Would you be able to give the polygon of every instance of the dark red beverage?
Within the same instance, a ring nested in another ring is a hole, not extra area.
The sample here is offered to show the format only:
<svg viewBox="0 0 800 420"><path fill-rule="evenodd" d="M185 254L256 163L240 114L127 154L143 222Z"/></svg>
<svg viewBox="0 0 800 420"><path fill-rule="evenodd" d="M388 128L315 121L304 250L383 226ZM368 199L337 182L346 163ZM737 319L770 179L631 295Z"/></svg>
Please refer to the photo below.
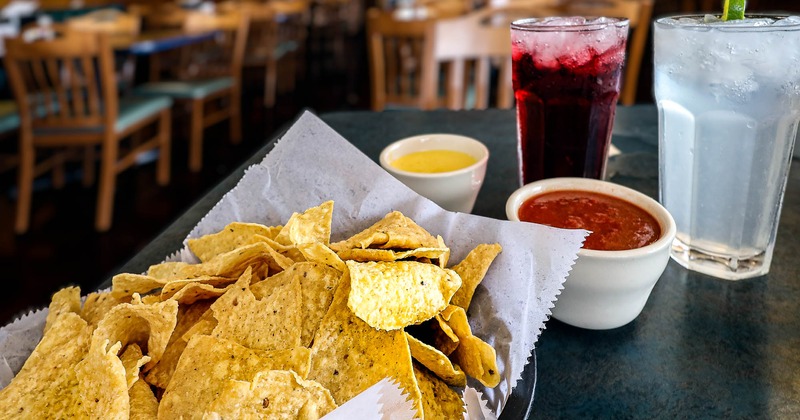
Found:
<svg viewBox="0 0 800 420"><path fill-rule="evenodd" d="M513 83L516 101L518 125L518 150L521 184L552 177L583 177L600 179L604 176L606 159L620 86L620 78L624 62L628 26L626 20L622 27L612 23L585 25L542 25L541 19L531 19L512 24Z"/></svg>

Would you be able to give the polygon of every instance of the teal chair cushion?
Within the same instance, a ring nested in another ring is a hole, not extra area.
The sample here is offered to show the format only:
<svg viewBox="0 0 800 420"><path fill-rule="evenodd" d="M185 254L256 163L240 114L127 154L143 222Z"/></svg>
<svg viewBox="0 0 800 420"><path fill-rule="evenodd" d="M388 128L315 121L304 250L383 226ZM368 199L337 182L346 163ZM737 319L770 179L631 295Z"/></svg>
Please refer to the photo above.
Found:
<svg viewBox="0 0 800 420"><path fill-rule="evenodd" d="M149 118L172 106L173 102L172 99L166 96L128 96L119 98L118 107L118 114L114 128L117 133L124 131L144 119ZM90 133L98 133L102 132L102 126L95 127L85 127L68 129L50 128L42 128L34 129L34 135L52 135L67 134Z"/></svg>
<svg viewBox="0 0 800 420"><path fill-rule="evenodd" d="M18 129L20 121L15 102L13 101L0 101L0 134L4 134Z"/></svg>
<svg viewBox="0 0 800 420"><path fill-rule="evenodd" d="M190 81L167 81L146 83L136 88L136 93L143 95L165 95L173 98L182 99L201 99L215 93L233 86L234 82L232 78L228 77L223 77L214 79Z"/></svg>
<svg viewBox="0 0 800 420"><path fill-rule="evenodd" d="M171 98L164 96L150 96L142 97L133 96L129 97L122 97L119 102L118 117L115 124L115 129L118 133L124 131L131 126L142 120L150 117L162 111L171 107L173 102Z"/></svg>

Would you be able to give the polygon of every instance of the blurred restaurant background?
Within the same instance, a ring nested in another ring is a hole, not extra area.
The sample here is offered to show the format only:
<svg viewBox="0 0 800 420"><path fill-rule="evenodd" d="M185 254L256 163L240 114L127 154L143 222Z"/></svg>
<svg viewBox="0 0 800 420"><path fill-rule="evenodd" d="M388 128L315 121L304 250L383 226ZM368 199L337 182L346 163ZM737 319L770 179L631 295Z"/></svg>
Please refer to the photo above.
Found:
<svg viewBox="0 0 800 420"><path fill-rule="evenodd" d="M342 110L378 111L407 108L460 109L514 106L510 84L508 22L518 17L574 14L627 16L632 23L620 106L652 102L652 17L669 14L704 11L719 14L722 1L690 0L289 0L205 2L197 0L167 1L42 0L38 1L0 1L0 37L4 38L0 76L0 279L4 288L0 316L4 324L25 310L46 306L53 292L67 284L80 285L85 292L98 286L209 189L285 128L305 109L320 113ZM796 1L750 0L747 11L800 11ZM64 39L53 48L30 48L39 39ZM461 33L479 33L466 45ZM387 143L396 139L389 136L374 141Z"/></svg>

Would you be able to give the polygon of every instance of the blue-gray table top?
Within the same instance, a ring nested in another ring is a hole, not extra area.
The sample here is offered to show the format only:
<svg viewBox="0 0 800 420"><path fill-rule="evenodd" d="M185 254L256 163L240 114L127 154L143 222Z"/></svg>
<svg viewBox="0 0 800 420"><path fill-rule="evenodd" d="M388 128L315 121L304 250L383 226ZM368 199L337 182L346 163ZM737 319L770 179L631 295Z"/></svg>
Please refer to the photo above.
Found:
<svg viewBox="0 0 800 420"><path fill-rule="evenodd" d="M721 280L688 271L671 260L640 316L628 325L609 331L593 331L576 328L550 319L536 346L536 369L526 370L528 388L536 383L531 418L578 417L629 418L677 417L684 418L800 418L800 266L795 257L800 254L800 160L793 160L771 270L767 276L736 282ZM505 219L504 201L518 187L515 114L513 110L459 111L410 111L322 113L321 118L376 162L382 147L400 138L423 133L442 132L467 135L483 141L491 151L487 174L473 214ZM609 159L608 178L657 198L657 112L653 105L618 107L612 143L623 152ZM271 140L241 167L227 177L119 270L139 273L181 247L182 240L206 212L239 180L245 167L260 160L272 147ZM514 413L525 411L517 400Z"/></svg>

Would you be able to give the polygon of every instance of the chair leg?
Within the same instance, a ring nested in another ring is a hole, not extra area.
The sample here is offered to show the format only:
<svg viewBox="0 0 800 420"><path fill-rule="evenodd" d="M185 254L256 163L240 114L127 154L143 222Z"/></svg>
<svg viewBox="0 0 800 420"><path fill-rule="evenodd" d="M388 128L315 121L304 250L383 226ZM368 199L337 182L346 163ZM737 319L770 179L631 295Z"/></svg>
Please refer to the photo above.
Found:
<svg viewBox="0 0 800 420"><path fill-rule="evenodd" d="M18 171L18 186L17 209L15 224L15 229L16 233L21 234L27 231L29 226L32 195L32 190L34 178L35 151L30 141L21 140L20 145L20 155Z"/></svg>
<svg viewBox="0 0 800 420"><path fill-rule="evenodd" d="M118 139L105 139L101 149L100 166L100 174L96 213L95 227L97 231L104 232L110 228L112 219L114 199L115 186L117 171L116 167L118 156Z"/></svg>
<svg viewBox="0 0 800 420"><path fill-rule="evenodd" d="M84 187L88 187L94 184L96 180L96 173L95 166L96 154L94 146L87 146L84 148L83 167L83 171L82 184Z"/></svg>
<svg viewBox="0 0 800 420"><path fill-rule="evenodd" d="M171 144L171 114L168 108L161 113L158 125L159 127L159 156L157 166L157 182L161 185L168 185L170 178Z"/></svg>
<svg viewBox="0 0 800 420"><path fill-rule="evenodd" d="M265 107L273 107L276 101L277 83L277 61L273 59L269 59L265 67L265 79L264 102Z"/></svg>
<svg viewBox="0 0 800 420"><path fill-rule="evenodd" d="M241 98L240 87L235 86L231 91L230 98L230 120L229 124L230 130L230 141L234 144L239 144L242 139Z"/></svg>
<svg viewBox="0 0 800 420"><path fill-rule="evenodd" d="M53 173L52 177L53 187L56 189L62 189L66 183L65 166L65 154L68 152L63 150L55 152L52 158L52 169Z"/></svg>
<svg viewBox="0 0 800 420"><path fill-rule="evenodd" d="M192 172L197 172L201 170L202 166L203 131L204 107L204 101L197 99L191 102L190 124L191 128L189 150L189 167Z"/></svg>

